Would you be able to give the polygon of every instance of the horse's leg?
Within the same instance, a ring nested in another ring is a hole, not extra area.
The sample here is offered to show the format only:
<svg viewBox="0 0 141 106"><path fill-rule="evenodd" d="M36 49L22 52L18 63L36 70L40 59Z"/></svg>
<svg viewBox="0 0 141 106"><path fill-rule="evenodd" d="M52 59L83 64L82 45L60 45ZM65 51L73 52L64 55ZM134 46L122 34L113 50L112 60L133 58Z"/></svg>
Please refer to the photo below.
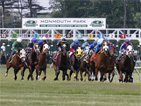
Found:
<svg viewBox="0 0 141 106"><path fill-rule="evenodd" d="M97 77L98 73L98 69L96 67L95 69L95 79L97 82L98 78Z"/></svg>
<svg viewBox="0 0 141 106"><path fill-rule="evenodd" d="M88 80L91 81L91 77L90 79L91 74L88 68L86 68L86 73L88 73Z"/></svg>
<svg viewBox="0 0 141 106"><path fill-rule="evenodd" d="M60 73L60 70L57 66L56 78L55 77L54 81L58 80L58 77Z"/></svg>
<svg viewBox="0 0 141 106"><path fill-rule="evenodd" d="M70 70L69 80L71 80L71 77L73 72L74 71Z"/></svg>
<svg viewBox="0 0 141 106"><path fill-rule="evenodd" d="M105 81L106 79L107 81L106 74L105 72L103 80Z"/></svg>
<svg viewBox="0 0 141 106"><path fill-rule="evenodd" d="M8 75L8 71L11 67L11 65L8 61L7 63L7 70L5 74L5 77L9 76Z"/></svg>
<svg viewBox="0 0 141 106"><path fill-rule="evenodd" d="M104 82L105 80L104 81L103 76L106 75L102 72L100 72L101 74L100 81Z"/></svg>
<svg viewBox="0 0 141 106"><path fill-rule="evenodd" d="M32 67L30 65L28 66L29 68L29 74L27 78L28 81L31 76Z"/></svg>
<svg viewBox="0 0 141 106"><path fill-rule="evenodd" d="M82 70L80 70L80 80L83 81Z"/></svg>
<svg viewBox="0 0 141 106"><path fill-rule="evenodd" d="M14 79L17 80L17 75L16 75L18 71L17 69L14 69Z"/></svg>
<svg viewBox="0 0 141 106"><path fill-rule="evenodd" d="M66 70L65 74L67 77L68 82L69 80L69 75L67 74L67 70Z"/></svg>
<svg viewBox="0 0 141 106"><path fill-rule="evenodd" d="M31 79L32 80L34 80L33 75L33 71L34 73L35 66L32 66L31 75L30 73Z"/></svg>
<svg viewBox="0 0 141 106"><path fill-rule="evenodd" d="M65 80L66 70L63 70L63 74L62 76L63 82Z"/></svg>
<svg viewBox="0 0 141 106"><path fill-rule="evenodd" d="M120 69L119 74L119 82L121 82L122 81L123 83L122 72Z"/></svg>
<svg viewBox="0 0 141 106"><path fill-rule="evenodd" d="M38 79L41 80L41 75L42 69L41 71L38 67Z"/></svg>
<svg viewBox="0 0 141 106"><path fill-rule="evenodd" d="M128 73L125 73L125 77L124 82L126 82L127 84L128 80Z"/></svg>
<svg viewBox="0 0 141 106"><path fill-rule="evenodd" d="M114 70L111 72L113 73L109 73L109 76L112 74L112 78L108 80L111 82L112 82L115 75Z"/></svg>
<svg viewBox="0 0 141 106"><path fill-rule="evenodd" d="M36 80L38 80L38 66L36 69Z"/></svg>
<svg viewBox="0 0 141 106"><path fill-rule="evenodd" d="M84 77L84 81L86 81L86 76L87 72L85 72Z"/></svg>
<svg viewBox="0 0 141 106"><path fill-rule="evenodd" d="M22 76L21 80L24 80L24 75L25 67L21 67L21 76Z"/></svg>
<svg viewBox="0 0 141 106"><path fill-rule="evenodd" d="M80 80L78 78L79 69L77 69L76 72L76 81Z"/></svg>
<svg viewBox="0 0 141 106"><path fill-rule="evenodd" d="M41 79L44 80L46 79L46 67L43 71L44 73L44 77Z"/></svg>

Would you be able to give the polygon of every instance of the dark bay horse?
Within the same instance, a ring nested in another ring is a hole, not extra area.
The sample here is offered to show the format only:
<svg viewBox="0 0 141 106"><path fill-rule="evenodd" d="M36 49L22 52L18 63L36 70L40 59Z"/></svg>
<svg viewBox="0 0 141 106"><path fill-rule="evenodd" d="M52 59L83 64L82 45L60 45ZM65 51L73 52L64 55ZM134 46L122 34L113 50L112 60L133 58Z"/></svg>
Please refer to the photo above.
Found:
<svg viewBox="0 0 141 106"><path fill-rule="evenodd" d="M122 81L123 83L123 78L122 73L126 74L125 75L124 83L125 82L133 82L132 74L134 70L135 64L135 62L133 60L133 49L131 45L130 45L127 47L126 54L123 55L121 61L116 60L116 66L118 70L119 76L119 82Z"/></svg>
<svg viewBox="0 0 141 106"><path fill-rule="evenodd" d="M24 80L24 72L26 68L25 64L24 61L25 63L26 53L24 49L19 49L17 53L13 55L13 58L11 55L7 61L7 70L5 74L5 77L9 76L8 75L8 69L9 71L10 67L13 67L14 71L14 78L16 81L17 77L17 74L20 69L21 71L21 76L22 76L21 80ZM10 63L11 56L12 58L11 62Z"/></svg>
<svg viewBox="0 0 141 106"><path fill-rule="evenodd" d="M88 74L88 80L90 81L91 80L90 77L91 74L89 66L89 51L86 52L88 53L83 54L80 60L80 69L79 67L80 75L80 80L83 81L83 76L82 77L83 72L85 72L84 76L85 80L84 81L86 81L86 74Z"/></svg>
<svg viewBox="0 0 141 106"><path fill-rule="evenodd" d="M44 77L42 79L43 80L47 79L46 78L46 71L47 65L46 58L48 51L49 53L49 48L48 44L44 44L43 47L43 48L39 56L39 61L37 67L36 75L36 79L42 80L41 79L41 75L42 69L44 73ZM37 76L38 76L38 77L37 78Z"/></svg>
<svg viewBox="0 0 141 106"><path fill-rule="evenodd" d="M32 81L34 78L33 77L33 73L35 69L36 68L38 63L38 59L39 53L40 53L38 44L35 43L33 46L33 50L32 48L31 53L28 54L27 59L27 63L29 70L29 74L27 79L29 80L30 76Z"/></svg>
<svg viewBox="0 0 141 106"><path fill-rule="evenodd" d="M60 71L61 69L63 73L62 78L64 81L65 79L65 75L67 75L67 80L69 80L69 75L67 74L68 64L69 61L68 60L67 47L66 49L67 45L62 43L61 45L62 47L60 52L57 58L57 61L56 62L54 61L55 55L53 57L53 64L55 72L56 77L54 79L55 81L58 80L58 77L60 73Z"/></svg>
<svg viewBox="0 0 141 106"><path fill-rule="evenodd" d="M78 48L75 52L75 53L72 54L69 58L69 69L71 70L70 73L70 80L71 78L72 73L74 73L74 81L77 81L78 79L78 74L80 66L80 59L83 53L82 49L79 47Z"/></svg>
<svg viewBox="0 0 141 106"><path fill-rule="evenodd" d="M95 80L98 80L97 74L98 76L98 72L99 70L101 74L100 81L103 81L103 76L106 72L108 65L109 61L108 63L109 59L109 57L108 52L109 54L108 50L109 46L108 48L108 41L103 40L105 41L103 41L102 49L98 54L97 58L94 60L95 66Z"/></svg>

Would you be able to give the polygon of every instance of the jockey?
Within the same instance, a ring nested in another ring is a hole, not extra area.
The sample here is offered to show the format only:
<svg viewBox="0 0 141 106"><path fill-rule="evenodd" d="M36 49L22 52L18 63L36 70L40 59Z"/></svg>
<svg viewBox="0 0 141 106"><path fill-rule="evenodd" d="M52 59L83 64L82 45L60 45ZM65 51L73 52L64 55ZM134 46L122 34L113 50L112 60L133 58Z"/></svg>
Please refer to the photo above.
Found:
<svg viewBox="0 0 141 106"><path fill-rule="evenodd" d="M24 47L22 43L22 39L18 38L17 37L17 41L15 41L12 45L12 51L11 55L12 55L9 62L10 64L12 62L13 56L18 50L19 49L23 49ZM25 64L28 68L26 61L24 61Z"/></svg>
<svg viewBox="0 0 141 106"><path fill-rule="evenodd" d="M17 51L18 49L22 48L23 49L24 48L22 43L22 39L18 38L17 37L17 41L15 41L12 45L12 51L11 55L14 55Z"/></svg>
<svg viewBox="0 0 141 106"><path fill-rule="evenodd" d="M129 44L130 45L132 46L132 44L129 39L126 39L125 42L123 42L120 48L121 53L117 59L119 61L120 61L122 57L126 52L126 50ZM133 59L135 63L135 57L133 55ZM134 53L134 50L133 51Z"/></svg>
<svg viewBox="0 0 141 106"><path fill-rule="evenodd" d="M67 51L69 51L69 45L65 38L63 37L62 39L57 42L56 52L57 51L59 51L60 52L62 48L62 44L66 44L67 47L66 48Z"/></svg>
<svg viewBox="0 0 141 106"><path fill-rule="evenodd" d="M73 43L71 43L70 48L70 52L69 56L73 55L71 54L75 52L77 48L81 46L78 39L76 39L76 41L75 39Z"/></svg>
<svg viewBox="0 0 141 106"><path fill-rule="evenodd" d="M97 44L97 41L94 41L90 46L90 51L95 51L94 48Z"/></svg>
<svg viewBox="0 0 141 106"><path fill-rule="evenodd" d="M38 43L40 47L40 53L42 51L43 47L44 44L48 44L48 41L46 40L46 37L43 37L42 40L39 40L39 42ZM40 43L40 44L39 43Z"/></svg>
<svg viewBox="0 0 141 106"><path fill-rule="evenodd" d="M33 46L37 41L36 37L35 39L34 37L31 41L30 43L29 41L27 48L28 46L27 52L30 53L33 48Z"/></svg>
<svg viewBox="0 0 141 106"><path fill-rule="evenodd" d="M89 51L89 43L87 42L85 42L84 45L81 46L85 46L83 48L83 53L88 53L86 51L90 52Z"/></svg>
<svg viewBox="0 0 141 106"><path fill-rule="evenodd" d="M110 42L107 38L104 38L104 34L99 34L99 39L97 40L97 44L94 48L96 52L97 55L98 51L102 49L103 48L101 48L104 40L108 41L108 45L109 47L108 51L109 51L111 47Z"/></svg>
<svg viewBox="0 0 141 106"><path fill-rule="evenodd" d="M62 44L66 44L66 50L69 51L69 45L65 38L63 37L62 39L57 42L56 50L56 54L54 60L57 61L57 58L62 49Z"/></svg>

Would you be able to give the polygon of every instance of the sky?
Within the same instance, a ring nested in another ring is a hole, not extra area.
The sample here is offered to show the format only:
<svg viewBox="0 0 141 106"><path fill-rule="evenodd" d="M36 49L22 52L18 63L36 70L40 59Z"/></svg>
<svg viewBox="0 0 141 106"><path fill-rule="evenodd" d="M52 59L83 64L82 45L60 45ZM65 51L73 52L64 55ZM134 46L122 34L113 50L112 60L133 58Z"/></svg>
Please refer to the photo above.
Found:
<svg viewBox="0 0 141 106"><path fill-rule="evenodd" d="M49 1L51 0L37 0L40 4L42 6L48 8L49 6ZM48 9L48 11L49 11L49 10Z"/></svg>

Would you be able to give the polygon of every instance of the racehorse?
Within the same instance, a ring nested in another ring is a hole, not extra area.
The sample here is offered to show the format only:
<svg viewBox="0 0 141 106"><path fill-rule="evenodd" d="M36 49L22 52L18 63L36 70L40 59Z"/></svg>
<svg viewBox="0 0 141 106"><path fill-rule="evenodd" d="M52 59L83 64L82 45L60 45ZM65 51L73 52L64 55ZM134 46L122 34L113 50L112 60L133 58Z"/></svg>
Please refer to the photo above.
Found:
<svg viewBox="0 0 141 106"><path fill-rule="evenodd" d="M47 79L46 78L46 71L47 65L46 58L48 51L49 53L49 48L48 44L44 44L43 47L43 48L39 56L39 60L36 71L36 79L42 80L41 79L41 75L42 69L44 73L44 77L42 79L43 80ZM38 76L38 77L37 78L37 76Z"/></svg>
<svg viewBox="0 0 141 106"><path fill-rule="evenodd" d="M83 81L83 76L82 77L83 72L85 72L84 76L85 80L84 81L86 81L86 74L88 74L88 80L90 81L91 80L90 77L91 74L89 70L90 70L89 67L89 54L85 54L84 56L83 54L80 60L80 69L79 67L80 75L80 80Z"/></svg>
<svg viewBox="0 0 141 106"><path fill-rule="evenodd" d="M34 70L36 67L38 63L38 57L39 53L40 53L38 44L36 42L33 46L33 50L32 48L31 53L28 54L27 59L27 63L29 70L29 74L27 79L29 80L30 76L32 81L33 79L33 74Z"/></svg>
<svg viewBox="0 0 141 106"><path fill-rule="evenodd" d="M62 47L60 53L58 54L57 61L54 60L54 59L56 55L55 53L53 56L53 64L55 72L56 77L54 79L55 81L58 80L58 77L60 73L60 70L64 71L63 72L62 79L65 80L65 75L67 75L67 80L69 80L69 75L67 74L68 64L68 57L67 50L66 46L67 48L66 44L62 44Z"/></svg>
<svg viewBox="0 0 141 106"><path fill-rule="evenodd" d="M70 73L70 80L71 78L72 73L74 73L74 81L77 81L78 79L78 75L80 64L80 59L83 53L82 49L79 47L78 47L75 52L75 53L72 54L69 58L69 69L71 70Z"/></svg>
<svg viewBox="0 0 141 106"><path fill-rule="evenodd" d="M26 53L24 49L19 49L16 54L13 55L13 58L12 55L11 55L7 61L7 70L5 74L5 77L9 76L8 75L8 71L12 66L14 69L14 79L17 80L17 74L20 69L21 71L21 76L22 76L21 80L24 80L24 72L26 68L25 63L24 64L26 57ZM12 60L10 59L12 58Z"/></svg>
<svg viewBox="0 0 141 106"><path fill-rule="evenodd" d="M100 50L97 55L98 55L96 59L94 60L95 66L95 80L98 80L97 75L98 75L98 71L100 71L101 74L100 81L103 81L103 76L106 72L108 65L109 61L108 63L109 59L109 57L108 53L109 53L108 49L109 49L108 45L108 41L105 41L104 39L103 43L101 52Z"/></svg>
<svg viewBox="0 0 141 106"><path fill-rule="evenodd" d="M133 82L132 74L134 69L135 63L133 60L133 47L130 45L129 45L126 50L126 54L123 55L121 60L120 61L116 60L116 66L118 70L119 76L119 82L122 81L123 83L123 78L122 73L126 74L125 75L124 83L125 82Z"/></svg>
<svg viewBox="0 0 141 106"><path fill-rule="evenodd" d="M112 82L113 78L115 74L114 73L115 69L114 71L115 58L115 52L116 54L115 49L115 45L113 44L111 44L111 47L109 53L109 59L108 63L109 61L108 66L106 70L106 73L109 73L108 76L109 81ZM112 78L110 78L110 77L112 73Z"/></svg>

